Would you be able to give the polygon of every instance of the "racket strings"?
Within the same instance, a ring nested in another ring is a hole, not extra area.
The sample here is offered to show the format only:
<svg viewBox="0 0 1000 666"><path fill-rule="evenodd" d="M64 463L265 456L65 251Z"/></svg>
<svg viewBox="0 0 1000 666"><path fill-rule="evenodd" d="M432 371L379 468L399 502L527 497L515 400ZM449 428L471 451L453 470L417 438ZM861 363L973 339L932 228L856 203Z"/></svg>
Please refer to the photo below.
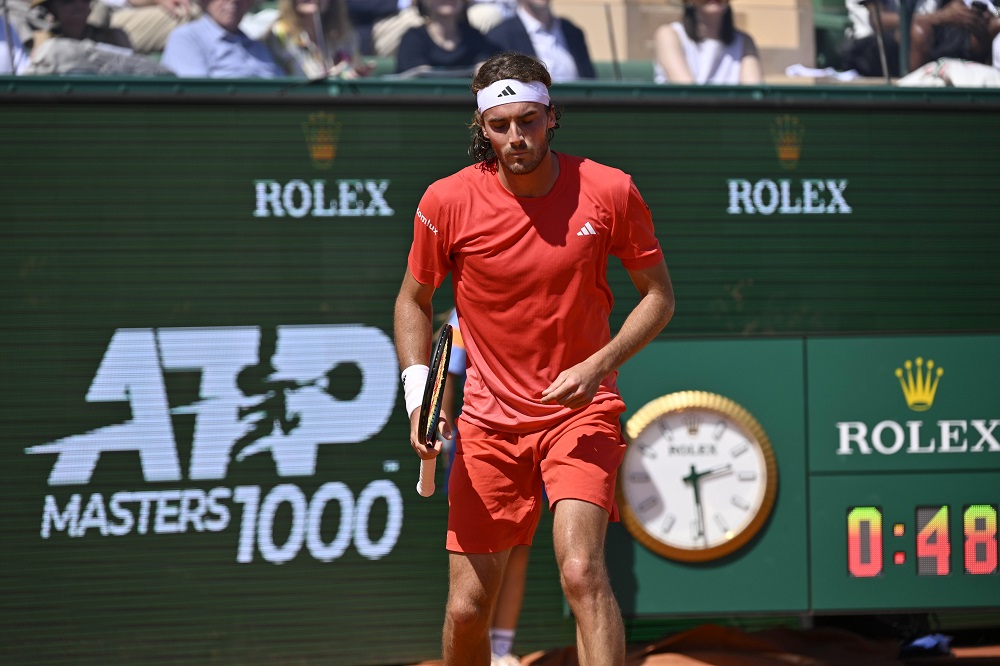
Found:
<svg viewBox="0 0 1000 666"><path fill-rule="evenodd" d="M452 339L450 327L445 327L439 337L431 358L431 374L426 388L420 422L422 432L426 442L430 443L436 439L437 423L442 406L448 364Z"/></svg>

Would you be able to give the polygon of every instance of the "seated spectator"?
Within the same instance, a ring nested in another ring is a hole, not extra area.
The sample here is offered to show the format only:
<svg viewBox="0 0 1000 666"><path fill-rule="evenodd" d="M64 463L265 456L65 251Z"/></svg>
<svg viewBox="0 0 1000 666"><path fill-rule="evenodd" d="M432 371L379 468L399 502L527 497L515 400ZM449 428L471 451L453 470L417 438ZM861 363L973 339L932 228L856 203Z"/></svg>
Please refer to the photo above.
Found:
<svg viewBox="0 0 1000 666"><path fill-rule="evenodd" d="M120 29L88 23L92 8L91 0L34 0L35 5L46 12L45 17L47 27L34 32L30 39L30 63L23 73L33 75L67 74L106 75L170 75L169 71L154 61L133 51L127 35Z"/></svg>
<svg viewBox="0 0 1000 666"><path fill-rule="evenodd" d="M29 56L16 30L0 16L0 75L19 74L24 72L29 63Z"/></svg>
<svg viewBox="0 0 1000 666"><path fill-rule="evenodd" d="M485 34L504 21L513 17L517 8L518 0L471 0L467 15L471 25L481 32Z"/></svg>
<svg viewBox="0 0 1000 666"><path fill-rule="evenodd" d="M0 0L0 7L5 7L5 11L2 13L3 17L19 38L21 43L25 45L27 51L27 43L35 31L48 27L48 21L45 17L45 11L32 5L31 0Z"/></svg>
<svg viewBox="0 0 1000 666"><path fill-rule="evenodd" d="M351 25L344 0L279 0L277 20L273 23L265 40L275 59L287 75L312 79L319 79L327 77L356 78L370 74L372 67L361 59L359 41Z"/></svg>
<svg viewBox="0 0 1000 666"><path fill-rule="evenodd" d="M389 52L383 52L376 44L373 34L376 25L386 22L396 22L400 14L410 6L410 0L346 0L349 17L359 38L362 55L391 56L395 54L395 49L398 45L398 37L407 29L416 23L411 23L399 30Z"/></svg>
<svg viewBox="0 0 1000 666"><path fill-rule="evenodd" d="M750 35L735 28L729 0L685 0L682 21L660 26L655 33L654 79L657 83L698 84L760 84L764 78L756 44Z"/></svg>
<svg viewBox="0 0 1000 666"><path fill-rule="evenodd" d="M423 20L415 5L414 0L347 0L348 8L351 20L359 37L363 54L395 58L401 37L410 28L422 25ZM470 24L484 34L504 20L513 16L518 0L472 0L466 15Z"/></svg>
<svg viewBox="0 0 1000 666"><path fill-rule="evenodd" d="M596 74L582 30L568 20L556 17L551 10L551 0L519 0L515 16L503 22L488 33L487 37L502 50L519 52L538 58L544 62L554 82L596 78Z"/></svg>
<svg viewBox="0 0 1000 666"><path fill-rule="evenodd" d="M379 20L372 26L371 37L375 52L378 56L395 58L402 35L411 28L423 25L423 18L414 3L410 5L410 0L399 0L400 9L397 13Z"/></svg>
<svg viewBox="0 0 1000 666"><path fill-rule="evenodd" d="M175 28L168 37L161 59L162 64L181 77L225 78L268 78L281 77L285 74L275 61L266 45L250 38L240 30L239 24L250 8L253 0L204 0L203 7L205 15L198 19Z"/></svg>
<svg viewBox="0 0 1000 666"><path fill-rule="evenodd" d="M467 0L417 0L418 9L424 18L423 25L409 29L402 37L397 54L396 72L400 73L420 71L432 73L436 70L467 70L471 74L477 66L499 50L492 42L469 24L466 16Z"/></svg>
<svg viewBox="0 0 1000 666"><path fill-rule="evenodd" d="M401 37L408 29L422 25L423 20L415 5L414 0L347 0L353 22L362 42L362 53L375 56L395 58ZM471 0L467 13L467 19L472 26L484 34L504 20L513 16L518 0Z"/></svg>
<svg viewBox="0 0 1000 666"><path fill-rule="evenodd" d="M200 16L202 11L195 0L101 0L97 7L101 12L95 11L101 22L105 22L112 27L121 29L128 35L133 48L138 53L148 54L159 53L164 49L167 37L173 29ZM92 15L91 22L96 19Z"/></svg>
<svg viewBox="0 0 1000 666"><path fill-rule="evenodd" d="M989 9L987 3L961 0L921 0L916 6L911 20L910 41L910 52L907 59L909 71L914 71L926 63L942 58L956 58L988 65L993 63L991 44L1000 31L1000 21ZM894 77L900 75L899 36L899 0L880 0L878 13L872 3L858 0L846 0L851 23L843 49L842 69L855 69L863 76L884 77L876 31L880 19L888 74Z"/></svg>
<svg viewBox="0 0 1000 666"><path fill-rule="evenodd" d="M126 33L120 29L95 26L88 22L92 7L92 0L32 0L32 6L47 11L48 27L34 32L30 41L32 57L36 56L42 45L50 39L63 38L74 40L87 40L97 43L115 46L131 50L131 43Z"/></svg>

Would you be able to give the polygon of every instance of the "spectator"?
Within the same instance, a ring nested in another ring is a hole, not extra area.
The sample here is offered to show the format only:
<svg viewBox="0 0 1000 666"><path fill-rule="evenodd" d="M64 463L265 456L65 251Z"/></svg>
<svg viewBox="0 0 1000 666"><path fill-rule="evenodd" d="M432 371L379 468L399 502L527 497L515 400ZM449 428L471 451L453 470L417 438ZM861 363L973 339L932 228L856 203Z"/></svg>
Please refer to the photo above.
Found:
<svg viewBox="0 0 1000 666"><path fill-rule="evenodd" d="M514 16L517 5L517 0L471 0L468 12L468 18L471 25L485 34L504 21Z"/></svg>
<svg viewBox="0 0 1000 666"><path fill-rule="evenodd" d="M168 35L173 29L200 16L202 11L194 0L101 0L95 12L100 22L122 30L128 35L133 48L138 53L147 54L163 52ZM91 20L96 20L92 15Z"/></svg>
<svg viewBox="0 0 1000 666"><path fill-rule="evenodd" d="M92 8L92 0L33 0L32 6L46 11L50 27L35 32L31 38L32 58L36 57L41 47L50 39L61 38L76 40L89 40L96 43L111 45L131 50L131 43L126 33L120 29L107 27L98 27L87 22Z"/></svg>
<svg viewBox="0 0 1000 666"><path fill-rule="evenodd" d="M29 63L29 57L15 29L0 16L0 75L18 74L23 73Z"/></svg>
<svg viewBox="0 0 1000 666"><path fill-rule="evenodd" d="M316 79L328 77L353 78L366 76L373 68L361 59L359 41L353 29L343 0L279 0L277 20L273 23L266 41L275 59L288 75Z"/></svg>
<svg viewBox="0 0 1000 666"><path fill-rule="evenodd" d="M411 12L407 11L410 7L411 0L346 0L349 16L359 38L363 55L394 56L399 38L406 29L418 24L419 18L415 10ZM384 25L401 24L400 28L391 30L395 38L390 37L391 45L378 44L373 34L377 26L383 29ZM403 14L412 14L409 20L400 22Z"/></svg>
<svg viewBox="0 0 1000 666"><path fill-rule="evenodd" d="M180 77L228 78L269 78L280 77L285 74L274 60L266 45L250 38L240 30L239 24L248 11L253 0L204 0L203 7L205 15L198 19L175 28L168 38L160 62Z"/></svg>
<svg viewBox="0 0 1000 666"><path fill-rule="evenodd" d="M583 31L567 19L555 17L551 10L551 0L519 0L515 16L505 21L489 32L488 38L502 50L519 52L536 57L543 61L550 73L554 82L596 78L596 73L591 60Z"/></svg>
<svg viewBox="0 0 1000 666"><path fill-rule="evenodd" d="M24 73L34 75L65 74L122 75L165 75L171 73L154 61L133 52L128 37L124 31L106 26L98 26L87 22L93 7L91 0L33 0L34 6L43 11L48 27L34 32L30 39L30 63Z"/></svg>
<svg viewBox="0 0 1000 666"><path fill-rule="evenodd" d="M0 0L0 6L4 7L2 14L6 22L13 30L28 52L27 44L35 31L46 28L49 22L43 16L43 10L32 6L31 0Z"/></svg>
<svg viewBox="0 0 1000 666"><path fill-rule="evenodd" d="M417 0L418 9L425 20L421 26L411 28L402 36L397 54L396 72L431 73L447 70L468 71L471 75L478 66L499 49L467 22L467 0Z"/></svg>
<svg viewBox="0 0 1000 666"><path fill-rule="evenodd" d="M422 25L423 21L413 0L347 0L351 18L362 41L362 52L367 55L376 55L382 57L396 57L401 37L408 29ZM467 15L470 24L484 34L503 20L512 16L518 0L471 0Z"/></svg>
<svg viewBox="0 0 1000 666"><path fill-rule="evenodd" d="M762 69L755 42L750 35L735 28L729 0L685 0L682 21L660 26L654 36L655 46L654 79L657 83L698 84L759 84L763 81Z"/></svg>
<svg viewBox="0 0 1000 666"><path fill-rule="evenodd" d="M910 34L910 52L907 59L909 71L914 71L924 64L942 58L957 58L988 65L992 64L991 43L1000 31L1000 21L989 10L985 2L954 0L920 0L916 5L912 19ZM875 31L880 21L889 76L900 76L899 33L899 0L881 0L876 13L873 3L859 0L846 0L851 23L843 49L842 69L856 69L862 76L883 77L878 41Z"/></svg>

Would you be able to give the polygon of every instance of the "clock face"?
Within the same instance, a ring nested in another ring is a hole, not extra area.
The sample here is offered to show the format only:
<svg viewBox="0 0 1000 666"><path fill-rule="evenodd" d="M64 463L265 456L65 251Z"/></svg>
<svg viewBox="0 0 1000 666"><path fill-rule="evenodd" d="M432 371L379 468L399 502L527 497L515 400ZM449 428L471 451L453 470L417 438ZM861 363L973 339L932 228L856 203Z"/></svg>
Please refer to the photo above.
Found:
<svg viewBox="0 0 1000 666"><path fill-rule="evenodd" d="M646 405L631 418L626 429L630 439L618 477L619 502L625 527L645 546L667 558L683 561L707 561L728 555L746 544L764 524L773 506L777 485L777 469L771 444L758 422L742 407L720 395L697 391L686 391L665 396Z"/></svg>

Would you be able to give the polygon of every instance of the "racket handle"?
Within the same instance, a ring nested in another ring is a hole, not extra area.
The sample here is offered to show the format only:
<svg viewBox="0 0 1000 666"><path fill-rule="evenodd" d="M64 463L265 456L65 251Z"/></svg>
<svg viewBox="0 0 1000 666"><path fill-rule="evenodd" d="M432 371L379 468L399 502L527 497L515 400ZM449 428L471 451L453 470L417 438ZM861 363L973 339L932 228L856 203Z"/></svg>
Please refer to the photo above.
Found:
<svg viewBox="0 0 1000 666"><path fill-rule="evenodd" d="M428 497L434 494L435 490L435 477L436 457L429 459L422 459L420 463L418 483L417 484L417 493L424 497Z"/></svg>

